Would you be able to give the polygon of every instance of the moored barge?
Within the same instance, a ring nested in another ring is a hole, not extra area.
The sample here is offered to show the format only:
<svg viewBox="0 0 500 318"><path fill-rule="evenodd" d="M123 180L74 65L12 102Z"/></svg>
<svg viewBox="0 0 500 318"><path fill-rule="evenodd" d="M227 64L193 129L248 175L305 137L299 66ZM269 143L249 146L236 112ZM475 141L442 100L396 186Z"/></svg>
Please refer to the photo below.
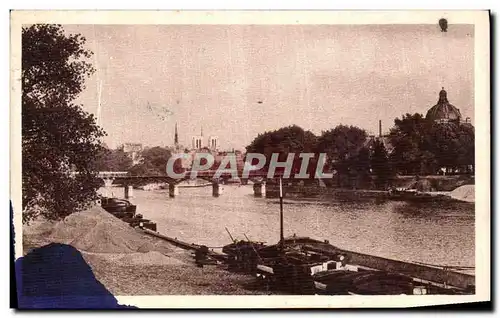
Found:
<svg viewBox="0 0 500 318"><path fill-rule="evenodd" d="M101 207L106 211L116 217L127 223L133 227L139 227L149 229L153 231L157 231L157 224L149 220L143 218L142 214L136 214L137 206L133 204L129 201L124 199L104 197L100 198Z"/></svg>
<svg viewBox="0 0 500 318"><path fill-rule="evenodd" d="M253 274L269 288L292 294L365 295L394 295L405 294L410 295L443 294L449 295L458 294L474 294L475 279L473 275L412 263L405 262L344 250L331 245L328 241L321 241L306 237L290 237L277 244L269 246L264 246L260 243L242 241L228 245L223 251L233 263L233 267Z"/></svg>

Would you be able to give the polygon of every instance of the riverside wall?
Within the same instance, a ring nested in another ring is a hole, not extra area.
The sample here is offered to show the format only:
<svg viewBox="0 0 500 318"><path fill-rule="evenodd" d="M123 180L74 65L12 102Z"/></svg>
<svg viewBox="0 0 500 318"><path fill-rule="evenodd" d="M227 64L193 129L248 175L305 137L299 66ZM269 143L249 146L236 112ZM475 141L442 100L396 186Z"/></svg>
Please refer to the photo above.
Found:
<svg viewBox="0 0 500 318"><path fill-rule="evenodd" d="M284 196L290 198L327 196L330 197L338 197L379 198L386 198L388 195L387 191L374 189L373 187L356 188L358 189L336 187L335 185L325 186L320 186L318 182L305 184L294 182L287 182L286 179L283 183L283 190ZM420 191L431 192L450 192L459 187L465 185L474 185L474 176L455 175L457 176L421 176L418 180L413 176L399 176L393 179L392 183L392 187L401 188L415 188ZM266 197L279 197L279 185L275 182L268 182L266 185Z"/></svg>

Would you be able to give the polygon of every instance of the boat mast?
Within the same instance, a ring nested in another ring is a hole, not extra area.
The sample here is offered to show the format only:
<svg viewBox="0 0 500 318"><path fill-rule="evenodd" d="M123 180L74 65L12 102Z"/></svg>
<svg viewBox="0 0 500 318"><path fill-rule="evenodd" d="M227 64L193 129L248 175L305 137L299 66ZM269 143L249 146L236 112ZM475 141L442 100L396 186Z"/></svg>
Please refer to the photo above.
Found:
<svg viewBox="0 0 500 318"><path fill-rule="evenodd" d="M279 182L279 186L280 210L280 245L283 246L284 240L283 220L283 198L282 183L282 179L280 176Z"/></svg>

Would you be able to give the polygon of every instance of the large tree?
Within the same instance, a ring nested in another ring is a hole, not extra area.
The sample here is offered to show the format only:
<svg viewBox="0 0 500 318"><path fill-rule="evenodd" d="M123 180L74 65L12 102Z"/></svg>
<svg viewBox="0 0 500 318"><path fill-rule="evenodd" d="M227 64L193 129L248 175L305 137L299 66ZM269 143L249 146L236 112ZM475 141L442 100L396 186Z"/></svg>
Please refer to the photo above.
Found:
<svg viewBox="0 0 500 318"><path fill-rule="evenodd" d="M171 156L171 152L169 149L158 146L150 148L145 148L141 153L142 162L134 166L128 171L133 175L153 176L166 175L166 169L168 161ZM180 161L176 159L176 164L180 163ZM175 166L173 168L177 170Z"/></svg>
<svg viewBox="0 0 500 318"><path fill-rule="evenodd" d="M113 149L109 149L104 147L97 157L96 162L96 169L100 171L127 171L133 166L133 161L131 157L124 150L123 146Z"/></svg>
<svg viewBox="0 0 500 318"><path fill-rule="evenodd" d="M327 163L329 167L337 172L337 180L339 186L352 185L353 178L358 177L362 179L366 179L369 166L369 153L365 146L367 139L367 134L364 130L354 126L339 125L332 129L324 132L318 140L317 152L322 153L326 153L328 158Z"/></svg>
<svg viewBox="0 0 500 318"><path fill-rule="evenodd" d="M264 169L268 169L272 154L275 153L279 154L278 161L285 162L289 154L294 154L294 161L293 163L291 177L300 171L302 160L299 156L302 153L315 153L317 138L312 132L307 131L296 125L292 125L275 130L266 132L257 136L246 149L247 153L258 153L263 154L266 158L266 164ZM313 176L316 158L312 158L309 162L308 168L308 172L311 177ZM276 169L278 173L284 169Z"/></svg>
<svg viewBox="0 0 500 318"><path fill-rule="evenodd" d="M389 156L386 148L384 144L381 140L376 140L373 146L371 154L371 166L372 172L374 176L375 186L380 189L385 189L390 182L393 175L393 171L389 160Z"/></svg>
<svg viewBox="0 0 500 318"><path fill-rule="evenodd" d="M391 130L389 137L390 142L393 148L391 155L391 160L398 172L405 174L435 174L441 167L451 171L457 169L467 171L468 167L474 164L474 129L472 125L459 123L454 121L446 122L436 122L427 120L420 114L406 114L401 119L395 118L395 125Z"/></svg>
<svg viewBox="0 0 500 318"><path fill-rule="evenodd" d="M473 126L469 124L465 124L458 127L458 135L459 147L457 153L457 165L460 167L465 167L466 172L474 172L475 156L475 131ZM472 170L469 170L469 167L472 167Z"/></svg>
<svg viewBox="0 0 500 318"><path fill-rule="evenodd" d="M434 154L437 167L440 167L448 169L454 169L457 164L457 152L459 148L458 134L458 129L459 125L454 123L434 123L431 127L428 133L429 134L428 138L430 146L430 151Z"/></svg>
<svg viewBox="0 0 500 318"><path fill-rule="evenodd" d="M416 113L403 115L401 119L396 118L394 127L390 130L389 139L393 149L391 156L391 161L397 170L405 174L427 174L432 173L435 169L435 156L430 150L430 143L433 138L429 139L429 132L432 125L420 114Z"/></svg>
<svg viewBox="0 0 500 318"><path fill-rule="evenodd" d="M87 206L96 196L96 191L100 183L95 174L94 158L101 150L101 138L106 133L95 124L94 116L83 111L79 105L74 104L74 100L84 88L84 80L95 71L87 60L92 53L84 48L85 38L78 34L74 35L67 35L60 25L33 25L22 28L22 133L23 221L28 221L40 214L49 219L60 219Z"/></svg>
<svg viewBox="0 0 500 318"><path fill-rule="evenodd" d="M445 168L450 171L455 169L468 170L467 167L474 164L474 129L472 125L464 124L460 124L453 122L448 123L434 123L429 132L429 142L431 150L436 158L437 167Z"/></svg>

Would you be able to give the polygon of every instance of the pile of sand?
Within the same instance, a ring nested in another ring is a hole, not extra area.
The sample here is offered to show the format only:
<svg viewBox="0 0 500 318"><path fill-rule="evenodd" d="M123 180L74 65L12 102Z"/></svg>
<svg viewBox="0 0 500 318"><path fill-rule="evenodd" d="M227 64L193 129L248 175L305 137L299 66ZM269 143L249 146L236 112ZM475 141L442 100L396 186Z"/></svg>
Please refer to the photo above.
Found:
<svg viewBox="0 0 500 318"><path fill-rule="evenodd" d="M22 226L23 235L30 236L45 236L51 232L55 224L55 222L48 220L47 220L42 217L40 217L36 219L29 222L29 224L23 224Z"/></svg>
<svg viewBox="0 0 500 318"><path fill-rule="evenodd" d="M132 232L123 230L111 223L102 222L98 224L88 232L81 236L74 239L70 244L80 250L98 253L127 253L137 251L142 244L142 239L132 228Z"/></svg>
<svg viewBox="0 0 500 318"><path fill-rule="evenodd" d="M135 253L129 254L119 259L122 264L133 265L184 265L184 262L175 258L170 257L163 254L157 251L153 251L145 253Z"/></svg>
<svg viewBox="0 0 500 318"><path fill-rule="evenodd" d="M72 214L60 222L55 225L49 237L52 242L62 243L71 245L80 250L95 253L130 253L137 252L140 248L143 253L149 251L150 249L144 236L126 223L108 213L99 207L95 207L88 210Z"/></svg>
<svg viewBox="0 0 500 318"><path fill-rule="evenodd" d="M450 193L451 197L457 200L468 202L475 202L475 185L464 185L457 188Z"/></svg>

